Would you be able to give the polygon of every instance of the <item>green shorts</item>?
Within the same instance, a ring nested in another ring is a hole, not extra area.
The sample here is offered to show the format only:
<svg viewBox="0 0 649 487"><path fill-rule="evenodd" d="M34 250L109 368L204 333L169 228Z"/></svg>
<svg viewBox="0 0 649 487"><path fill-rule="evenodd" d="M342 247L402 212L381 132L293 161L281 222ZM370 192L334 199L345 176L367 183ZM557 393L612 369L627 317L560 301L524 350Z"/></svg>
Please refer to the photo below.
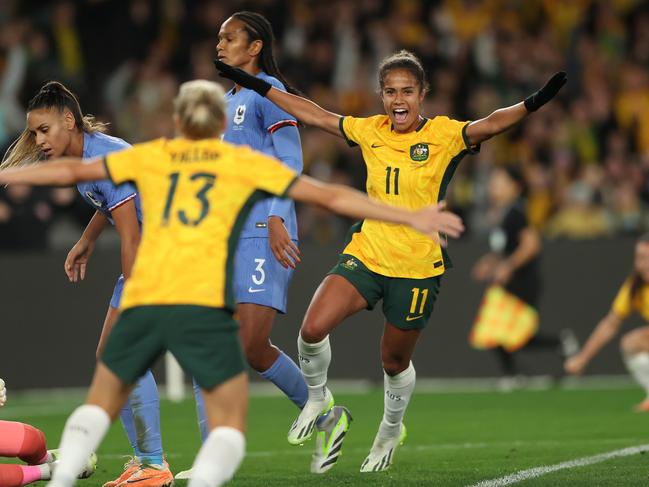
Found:
<svg viewBox="0 0 649 487"><path fill-rule="evenodd" d="M383 299L383 314L389 323L401 329L421 329L425 327L433 310L433 306L439 292L441 281L441 276L437 276L423 279L397 278L384 276L371 271L357 258L348 254L340 254L339 261L329 273L342 276L352 284L368 303L368 310L372 310L379 300Z"/></svg>
<svg viewBox="0 0 649 487"><path fill-rule="evenodd" d="M133 384L144 374L165 351L170 351L178 361L187 374L191 375L203 389L209 390L244 371L246 366L239 339L239 328L231 313L223 309L190 305L163 305L159 306L143 306L126 309L121 315L110 334L101 358L102 362L126 384Z"/></svg>

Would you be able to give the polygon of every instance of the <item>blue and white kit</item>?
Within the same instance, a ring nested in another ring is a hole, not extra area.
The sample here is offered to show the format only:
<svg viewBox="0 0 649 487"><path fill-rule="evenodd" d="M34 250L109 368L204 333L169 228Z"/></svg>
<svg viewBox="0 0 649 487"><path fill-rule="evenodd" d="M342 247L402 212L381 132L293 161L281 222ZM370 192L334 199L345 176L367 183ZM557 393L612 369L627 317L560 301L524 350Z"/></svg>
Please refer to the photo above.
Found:
<svg viewBox="0 0 649 487"><path fill-rule="evenodd" d="M138 222L142 221L140 201L134 186L130 184L115 186L108 180L79 183L77 189L86 202L92 207L103 214L113 226L112 211L131 200L135 200ZM84 133L83 158L102 157L109 153L131 147L124 140L101 133ZM109 305L114 308L119 308L124 281L124 276L120 275L115 286Z"/></svg>
<svg viewBox="0 0 649 487"><path fill-rule="evenodd" d="M252 303L274 308L280 312L285 314L288 289L293 270L283 268L272 253L268 240L268 216L277 216L282 218L292 241L297 244L297 227L294 203L291 199L269 198L256 203L242 229L235 259L234 292L237 303ZM227 128L223 137L225 141L239 145L245 145L277 159L300 174L303 168L301 144L296 119L269 101L252 90L241 88L238 92L230 91L227 95ZM281 82L261 71L257 76L281 90L285 89Z"/></svg>

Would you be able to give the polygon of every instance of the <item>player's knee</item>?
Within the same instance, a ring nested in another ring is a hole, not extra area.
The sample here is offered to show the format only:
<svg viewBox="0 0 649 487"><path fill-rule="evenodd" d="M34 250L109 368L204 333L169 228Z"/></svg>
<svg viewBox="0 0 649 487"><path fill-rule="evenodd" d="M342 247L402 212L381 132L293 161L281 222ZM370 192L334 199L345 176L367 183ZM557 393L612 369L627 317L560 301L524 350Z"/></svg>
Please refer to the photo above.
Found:
<svg viewBox="0 0 649 487"><path fill-rule="evenodd" d="M390 376L394 376L400 373L408 368L410 362L410 358L400 354L397 354L384 352L382 355L382 362L384 371Z"/></svg>
<svg viewBox="0 0 649 487"><path fill-rule="evenodd" d="M649 330L641 329L637 329L629 332L622 336L620 343L620 347L623 354L630 355L646 351L649 351Z"/></svg>
<svg viewBox="0 0 649 487"><path fill-rule="evenodd" d="M300 333L303 340L308 343L316 343L324 340L328 334L327 330L319 323L315 320L310 319L304 321L301 328Z"/></svg>
<svg viewBox="0 0 649 487"><path fill-rule="evenodd" d="M249 335L242 339L242 347L249 365L252 369L258 372L262 372L268 369L273 363L277 353L275 348L271 343L269 339L264 337L256 337L253 335Z"/></svg>
<svg viewBox="0 0 649 487"><path fill-rule="evenodd" d="M24 437L22 445L18 455L20 459L29 464L36 464L43 461L43 459L47 453L46 438L42 431L28 424L24 424Z"/></svg>

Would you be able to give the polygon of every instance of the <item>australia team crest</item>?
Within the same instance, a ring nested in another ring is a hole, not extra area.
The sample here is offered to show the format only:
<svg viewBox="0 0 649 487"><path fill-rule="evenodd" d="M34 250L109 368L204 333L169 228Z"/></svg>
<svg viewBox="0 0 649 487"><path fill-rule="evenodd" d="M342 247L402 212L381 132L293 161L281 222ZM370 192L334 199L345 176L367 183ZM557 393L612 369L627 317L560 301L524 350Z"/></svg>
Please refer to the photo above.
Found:
<svg viewBox="0 0 649 487"><path fill-rule="evenodd" d="M428 144L419 143L410 147L410 156L412 160L418 162L422 162L427 160L429 156L429 148Z"/></svg>

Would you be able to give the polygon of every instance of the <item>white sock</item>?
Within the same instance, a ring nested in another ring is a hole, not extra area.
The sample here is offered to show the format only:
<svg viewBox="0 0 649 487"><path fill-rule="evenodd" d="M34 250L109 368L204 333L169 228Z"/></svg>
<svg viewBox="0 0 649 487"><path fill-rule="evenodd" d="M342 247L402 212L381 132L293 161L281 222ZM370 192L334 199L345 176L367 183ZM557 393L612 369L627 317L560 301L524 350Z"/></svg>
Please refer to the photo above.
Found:
<svg viewBox="0 0 649 487"><path fill-rule="evenodd" d="M66 423L60 444L60 459L53 473L51 485L60 486L72 486L83 469L90 455L96 450L109 428L111 421L109 416L101 407L94 405L82 405L71 414Z"/></svg>
<svg viewBox="0 0 649 487"><path fill-rule="evenodd" d="M321 401L325 399L325 394L328 368L331 361L331 349L328 335L322 341L315 343L306 343L299 334L297 339L300 367L309 391L309 400Z"/></svg>
<svg viewBox="0 0 649 487"><path fill-rule="evenodd" d="M379 430L379 435L383 437L390 438L397 436L400 430L400 425L402 421L411 396L414 390L416 381L416 371L411 361L408 368L393 377L384 372L384 413Z"/></svg>
<svg viewBox="0 0 649 487"><path fill-rule="evenodd" d="M641 352L631 355L625 355L624 360L627 368L633 377L642 387L645 391L649 399L649 352Z"/></svg>
<svg viewBox="0 0 649 487"><path fill-rule="evenodd" d="M242 432L234 428L228 427L218 427L211 431L200 449L192 467L192 476L187 487L215 487L220 486L231 479L241 463L245 454L245 438Z"/></svg>
<svg viewBox="0 0 649 487"><path fill-rule="evenodd" d="M47 480L51 479L52 472L52 468L51 464L47 463L43 463L45 464L37 465L35 466L40 469L41 475L40 479L43 480Z"/></svg>

